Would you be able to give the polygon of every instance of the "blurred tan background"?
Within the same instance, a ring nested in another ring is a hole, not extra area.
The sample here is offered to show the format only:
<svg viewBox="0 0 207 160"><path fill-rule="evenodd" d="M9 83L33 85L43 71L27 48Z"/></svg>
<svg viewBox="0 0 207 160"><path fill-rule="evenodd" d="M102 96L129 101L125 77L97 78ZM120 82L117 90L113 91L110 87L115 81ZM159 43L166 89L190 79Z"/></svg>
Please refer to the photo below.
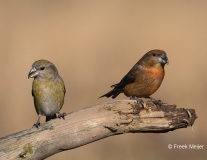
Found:
<svg viewBox="0 0 207 160"><path fill-rule="evenodd" d="M105 98L99 99L97 98L110 90L110 85L117 83L146 52L152 49L161 49L167 52L170 64L165 67L166 75L162 85L153 97L178 106L182 108L195 108L198 118L193 126L195 131L193 133L190 127L163 134L128 134L110 137L82 147L60 153L48 158L48 160L62 159L89 160L112 160L116 159L123 160L127 159L131 160L170 159L204 159L207 155L207 144L206 140L207 130L206 120L207 106L207 69L207 1L203 0L197 1L192 0L172 1L159 0L149 1L134 0L123 1L119 0L109 1L72 1L68 0L62 1L46 0L42 1L32 0L13 1L1 0L0 5L0 70L1 74L0 93L0 105L1 109L0 116L0 137L29 128L36 122L37 118L31 94L32 79L27 80L27 76L33 62L39 59L47 59L54 63L65 83L67 91L64 105L61 111L69 112L100 103L112 100ZM167 149L168 144L196 144L205 145L203 150L171 150ZM129 99L122 94L116 99ZM44 123L44 117L40 119Z"/></svg>

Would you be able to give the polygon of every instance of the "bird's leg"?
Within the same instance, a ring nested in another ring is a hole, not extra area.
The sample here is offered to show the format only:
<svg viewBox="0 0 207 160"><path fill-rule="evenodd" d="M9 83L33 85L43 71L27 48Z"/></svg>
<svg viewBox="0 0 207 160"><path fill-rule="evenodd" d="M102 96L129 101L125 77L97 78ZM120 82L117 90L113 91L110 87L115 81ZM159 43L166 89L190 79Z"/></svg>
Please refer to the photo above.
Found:
<svg viewBox="0 0 207 160"><path fill-rule="evenodd" d="M144 109L144 101L141 99L135 96L130 96L131 101L132 100L136 100L138 104L139 103L140 103Z"/></svg>
<svg viewBox="0 0 207 160"><path fill-rule="evenodd" d="M40 119L41 115L38 115L38 119L37 121L33 126L34 128L34 125L37 129L39 125L40 127Z"/></svg>
<svg viewBox="0 0 207 160"><path fill-rule="evenodd" d="M58 118L62 118L65 119L65 117L67 114L65 112L61 114L60 112L57 112L58 116Z"/></svg>
<svg viewBox="0 0 207 160"><path fill-rule="evenodd" d="M154 103L156 105L160 106L161 107L163 103L161 100L157 100L151 97L149 97L150 101Z"/></svg>

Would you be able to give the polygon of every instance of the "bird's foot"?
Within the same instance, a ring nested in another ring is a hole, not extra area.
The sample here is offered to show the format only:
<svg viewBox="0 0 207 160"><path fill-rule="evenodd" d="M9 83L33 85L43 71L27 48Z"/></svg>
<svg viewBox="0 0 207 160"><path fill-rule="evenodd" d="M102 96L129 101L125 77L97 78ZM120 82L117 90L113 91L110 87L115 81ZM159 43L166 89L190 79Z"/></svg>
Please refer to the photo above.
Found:
<svg viewBox="0 0 207 160"><path fill-rule="evenodd" d="M40 122L39 121L32 126L38 128L40 126Z"/></svg>
<svg viewBox="0 0 207 160"><path fill-rule="evenodd" d="M160 100L157 100L151 97L149 97L150 101L156 105L156 106L160 106L160 108L163 104L164 103Z"/></svg>
<svg viewBox="0 0 207 160"><path fill-rule="evenodd" d="M58 118L62 118L65 119L65 117L67 114L65 112L61 114L60 112L56 113L58 114Z"/></svg>
<svg viewBox="0 0 207 160"><path fill-rule="evenodd" d="M141 99L135 96L130 96L131 101L132 100L136 100L138 104L139 103L140 103L144 109L144 101Z"/></svg>

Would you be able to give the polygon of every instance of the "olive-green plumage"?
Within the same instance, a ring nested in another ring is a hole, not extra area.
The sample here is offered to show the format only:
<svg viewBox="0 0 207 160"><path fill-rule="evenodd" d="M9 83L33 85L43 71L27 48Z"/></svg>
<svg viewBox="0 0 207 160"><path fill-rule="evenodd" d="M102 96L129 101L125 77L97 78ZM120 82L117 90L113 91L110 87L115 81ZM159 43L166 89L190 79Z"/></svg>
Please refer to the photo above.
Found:
<svg viewBox="0 0 207 160"><path fill-rule="evenodd" d="M63 119L65 114L58 113L63 106L65 93L66 92L64 83L62 79L59 75L57 69L54 64L46 60L38 60L33 63L32 68L28 74L28 78L34 78L32 86L32 95L34 99L34 103L36 111L38 115L38 120L35 125L37 128L39 124L40 125L39 121L41 116L46 116L46 121L50 120L51 119L56 118L56 112L58 115L58 117L63 117Z"/></svg>

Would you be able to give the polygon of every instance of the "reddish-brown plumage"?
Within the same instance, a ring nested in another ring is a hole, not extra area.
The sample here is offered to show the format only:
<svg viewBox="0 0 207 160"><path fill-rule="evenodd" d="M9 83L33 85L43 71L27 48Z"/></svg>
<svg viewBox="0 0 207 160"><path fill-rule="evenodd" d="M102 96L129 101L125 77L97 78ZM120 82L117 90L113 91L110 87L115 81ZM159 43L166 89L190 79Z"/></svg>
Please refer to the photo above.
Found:
<svg viewBox="0 0 207 160"><path fill-rule="evenodd" d="M106 96L107 97L109 97L116 98L119 94L123 92L126 96L131 97L129 96L140 98L149 98L149 96L153 94L160 86L164 77L165 73L164 68L165 64L168 63L168 59L166 54L164 51L160 50L151 50L144 55L132 68L122 79L118 84L113 85L111 86L115 88L114 89L99 98Z"/></svg>

